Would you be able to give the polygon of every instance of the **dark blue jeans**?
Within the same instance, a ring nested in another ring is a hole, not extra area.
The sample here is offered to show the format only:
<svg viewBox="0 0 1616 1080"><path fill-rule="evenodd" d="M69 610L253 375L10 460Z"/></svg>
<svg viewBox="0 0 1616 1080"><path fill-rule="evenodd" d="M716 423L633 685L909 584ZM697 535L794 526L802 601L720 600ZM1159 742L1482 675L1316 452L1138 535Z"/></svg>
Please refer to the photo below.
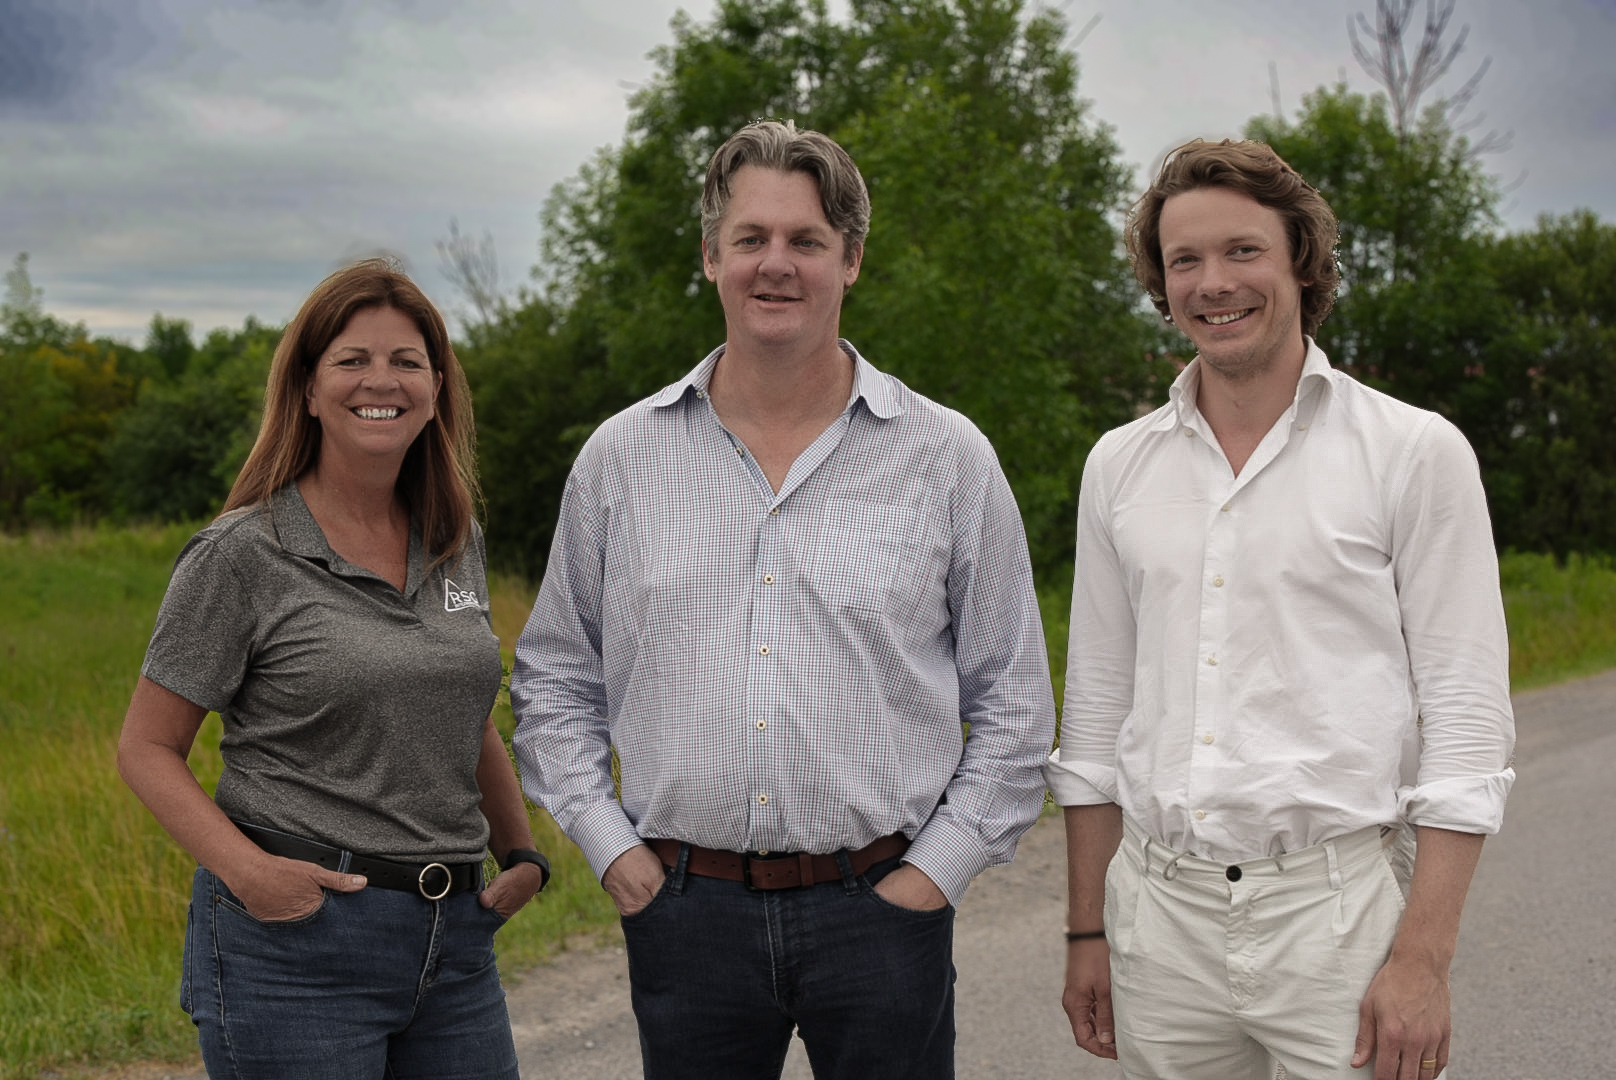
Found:
<svg viewBox="0 0 1616 1080"><path fill-rule="evenodd" d="M632 993L647 1080L748 1080L780 1076L794 1026L800 1033L816 1077L825 1080L951 1078L954 1074L954 970L952 962L953 907L922 913L887 903L872 886L899 863L896 859L875 865L866 876L855 876L843 857L843 881L769 892L751 892L744 885L685 873L687 850L682 848L679 862L656 897L644 910L623 919Z"/></svg>
<svg viewBox="0 0 1616 1080"><path fill-rule="evenodd" d="M198 1027L203 1056L210 1078L323 1080L483 1080L518 1076L505 998L495 965L493 939L503 917L479 904L476 893L463 892L434 903L415 894L372 887L353 894L329 893L314 914L290 922L264 923L249 915L228 887L206 869L195 874L186 941L181 1002Z"/></svg>

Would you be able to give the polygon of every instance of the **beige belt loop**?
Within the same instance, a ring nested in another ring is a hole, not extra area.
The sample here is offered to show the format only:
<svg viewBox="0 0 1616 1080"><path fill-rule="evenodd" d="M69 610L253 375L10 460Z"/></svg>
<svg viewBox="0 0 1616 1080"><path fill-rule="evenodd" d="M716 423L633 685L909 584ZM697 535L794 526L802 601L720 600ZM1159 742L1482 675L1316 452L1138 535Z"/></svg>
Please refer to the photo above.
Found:
<svg viewBox="0 0 1616 1080"><path fill-rule="evenodd" d="M1339 890L1344 886L1340 870L1336 842L1334 839L1324 842L1324 846L1329 874L1329 881L1332 889Z"/></svg>

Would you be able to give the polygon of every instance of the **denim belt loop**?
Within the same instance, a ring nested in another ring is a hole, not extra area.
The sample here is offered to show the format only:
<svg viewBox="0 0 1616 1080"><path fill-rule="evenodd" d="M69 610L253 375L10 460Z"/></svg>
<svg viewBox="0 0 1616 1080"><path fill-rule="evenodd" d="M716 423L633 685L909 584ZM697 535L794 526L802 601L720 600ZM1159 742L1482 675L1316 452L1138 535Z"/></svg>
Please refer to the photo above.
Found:
<svg viewBox="0 0 1616 1080"><path fill-rule="evenodd" d="M847 849L843 848L837 850L834 854L839 869L841 873L845 892L850 896L857 894L860 890L858 876L855 872Z"/></svg>
<svg viewBox="0 0 1616 1080"><path fill-rule="evenodd" d="M676 896L682 895L687 879L687 870L691 848L689 843L681 843L676 863L670 870L668 876L668 890L671 895Z"/></svg>
<svg viewBox="0 0 1616 1080"><path fill-rule="evenodd" d="M353 853L347 849L343 849L340 853L338 864L336 868L336 872L341 873L345 873L349 872L351 862L353 857Z"/></svg>

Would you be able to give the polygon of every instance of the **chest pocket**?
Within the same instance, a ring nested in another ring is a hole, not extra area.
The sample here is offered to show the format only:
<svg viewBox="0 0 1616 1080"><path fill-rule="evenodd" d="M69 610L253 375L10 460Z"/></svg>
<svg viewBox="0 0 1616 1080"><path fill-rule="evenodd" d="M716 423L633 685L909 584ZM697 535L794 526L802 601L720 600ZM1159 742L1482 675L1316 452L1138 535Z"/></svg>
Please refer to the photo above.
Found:
<svg viewBox="0 0 1616 1080"><path fill-rule="evenodd" d="M810 575L810 587L830 611L855 611L888 614L901 613L913 607L915 596L914 583L922 556L921 538L917 534L919 521L913 508L844 499L829 499L825 506Z"/></svg>

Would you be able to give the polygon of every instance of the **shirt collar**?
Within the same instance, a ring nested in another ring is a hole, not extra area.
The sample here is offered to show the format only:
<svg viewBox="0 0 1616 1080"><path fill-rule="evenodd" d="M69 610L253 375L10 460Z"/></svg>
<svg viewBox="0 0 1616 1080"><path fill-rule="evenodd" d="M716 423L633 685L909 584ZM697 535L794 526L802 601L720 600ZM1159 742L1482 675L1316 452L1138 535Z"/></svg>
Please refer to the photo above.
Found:
<svg viewBox="0 0 1616 1080"><path fill-rule="evenodd" d="M902 415L904 410L893 389L891 380L862 357L853 345L845 339L838 339L838 345L855 365L855 377L849 407L861 399L872 414L882 420ZM653 408L665 407L679 402L691 391L703 393L708 389L714 368L726 349L722 344L710 353L685 377L649 398L648 405Z"/></svg>
<svg viewBox="0 0 1616 1080"><path fill-rule="evenodd" d="M346 576L362 575L376 577L371 571L348 562L335 552L303 498L297 484L294 480L272 495L270 503L272 520L277 537L283 549L294 556L322 561L331 572ZM408 546L406 585L402 595L413 597L424 578L426 550L420 530L412 517Z"/></svg>
<svg viewBox="0 0 1616 1080"><path fill-rule="evenodd" d="M283 549L292 554L307 558L316 558L332 564L337 557L303 499L295 480L275 493L271 500L271 510L275 531Z"/></svg>
<svg viewBox="0 0 1616 1080"><path fill-rule="evenodd" d="M1199 411L1196 405L1201 363L1198 356L1178 374L1169 391L1169 407L1157 422L1156 427L1164 430L1190 424ZM1326 356L1311 337L1303 336L1306 347L1303 368L1292 403L1293 410L1317 386L1321 394L1329 391L1332 368Z"/></svg>

